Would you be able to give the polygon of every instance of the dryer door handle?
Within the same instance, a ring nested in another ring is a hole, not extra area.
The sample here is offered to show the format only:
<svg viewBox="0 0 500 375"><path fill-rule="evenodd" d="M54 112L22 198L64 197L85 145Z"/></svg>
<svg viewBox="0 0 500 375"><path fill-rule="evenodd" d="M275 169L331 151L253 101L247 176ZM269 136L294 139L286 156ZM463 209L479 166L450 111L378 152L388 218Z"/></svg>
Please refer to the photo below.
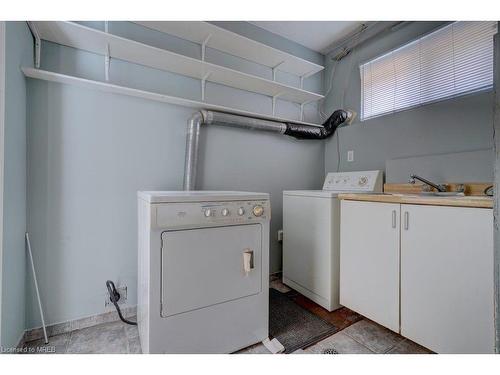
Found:
<svg viewBox="0 0 500 375"><path fill-rule="evenodd" d="M247 274L251 271L250 270L254 269L254 251L249 249L245 249L243 252L243 268L245 273Z"/></svg>

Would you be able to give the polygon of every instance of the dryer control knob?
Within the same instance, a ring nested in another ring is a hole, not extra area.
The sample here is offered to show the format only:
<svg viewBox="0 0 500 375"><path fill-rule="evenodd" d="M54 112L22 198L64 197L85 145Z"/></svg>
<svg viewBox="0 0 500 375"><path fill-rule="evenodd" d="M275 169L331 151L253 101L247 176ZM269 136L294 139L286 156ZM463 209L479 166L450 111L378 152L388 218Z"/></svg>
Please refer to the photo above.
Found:
<svg viewBox="0 0 500 375"><path fill-rule="evenodd" d="M229 210L227 208L223 208L221 212L222 216L228 216L229 214Z"/></svg>
<svg viewBox="0 0 500 375"><path fill-rule="evenodd" d="M207 218L212 216L212 210L210 209L206 209L204 212L204 216L207 217Z"/></svg>
<svg viewBox="0 0 500 375"><path fill-rule="evenodd" d="M257 205L253 207L253 214L258 217L262 216L264 212L264 208L260 205Z"/></svg>
<svg viewBox="0 0 500 375"><path fill-rule="evenodd" d="M245 211L243 207L240 207L237 212L239 216L243 216L245 213Z"/></svg>

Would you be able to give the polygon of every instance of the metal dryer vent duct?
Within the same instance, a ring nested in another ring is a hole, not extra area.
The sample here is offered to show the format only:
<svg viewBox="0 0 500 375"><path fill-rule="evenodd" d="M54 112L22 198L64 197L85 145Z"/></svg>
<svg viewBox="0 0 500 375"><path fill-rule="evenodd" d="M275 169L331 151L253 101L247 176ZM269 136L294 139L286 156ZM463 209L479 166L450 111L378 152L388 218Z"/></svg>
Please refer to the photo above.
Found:
<svg viewBox="0 0 500 375"><path fill-rule="evenodd" d="M215 125L242 128L243 129L265 131L283 134L294 137L298 139L325 139L333 135L337 127L346 121L351 122L355 115L352 111L336 110L323 125L318 127L284 122L273 121L218 112L203 110L198 111L200 112L195 112L188 121L185 159L184 182L184 191L194 190L196 182L200 128L202 124L207 125Z"/></svg>

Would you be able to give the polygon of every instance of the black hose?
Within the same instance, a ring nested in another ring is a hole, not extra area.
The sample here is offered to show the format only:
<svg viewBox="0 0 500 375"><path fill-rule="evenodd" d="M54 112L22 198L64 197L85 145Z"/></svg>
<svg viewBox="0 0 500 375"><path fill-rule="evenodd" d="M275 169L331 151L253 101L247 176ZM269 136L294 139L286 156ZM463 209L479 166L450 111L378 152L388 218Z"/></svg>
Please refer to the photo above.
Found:
<svg viewBox="0 0 500 375"><path fill-rule="evenodd" d="M137 322L133 322L128 320L124 318L119 307L118 302L121 297L115 286L115 285L112 280L107 280L106 283L106 287L107 287L110 298L110 300L114 305L116 309L120 319L125 323L131 325L137 325Z"/></svg>
<svg viewBox="0 0 500 375"><path fill-rule="evenodd" d="M322 127L318 127L303 125L288 123L286 123L286 129L284 134L294 137L298 139L325 139L333 135L338 126L345 122L348 118L348 114L347 111L339 109L339 110L334 111L332 115L326 120Z"/></svg>

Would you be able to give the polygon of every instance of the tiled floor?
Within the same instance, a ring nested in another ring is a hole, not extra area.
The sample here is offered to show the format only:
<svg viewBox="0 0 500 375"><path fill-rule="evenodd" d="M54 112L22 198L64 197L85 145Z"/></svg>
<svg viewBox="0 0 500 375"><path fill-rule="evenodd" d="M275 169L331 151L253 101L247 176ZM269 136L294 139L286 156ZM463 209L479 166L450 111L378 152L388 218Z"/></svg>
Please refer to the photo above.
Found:
<svg viewBox="0 0 500 375"><path fill-rule="evenodd" d="M371 353L384 354L429 354L430 351L395 333L367 319L363 319L328 338L304 350L307 353L352 354L367 354Z"/></svg>
<svg viewBox="0 0 500 375"><path fill-rule="evenodd" d="M316 344L302 350L298 350L292 354L371 354L375 353L400 354L425 354L431 352L426 349L399 335L345 308L340 309L333 313L329 312L297 293L297 295L292 296L295 302L324 319L329 321L341 330ZM137 327L117 321L94 326L51 337L47 346L42 340L36 340L25 344L26 352L33 353L141 353ZM257 344L238 352L240 354L270 354L263 344ZM279 278L271 278L270 286L284 293L292 291L287 286L283 285Z"/></svg>
<svg viewBox="0 0 500 375"><path fill-rule="evenodd" d="M141 348L139 340L137 327L118 322L107 323L55 336L49 338L49 344L45 345L42 339L26 343L25 345L27 353L45 353L49 354L80 353L88 354L93 353L133 353L131 354L141 353Z"/></svg>
<svg viewBox="0 0 500 375"><path fill-rule="evenodd" d="M299 350L291 354L428 354L432 352L375 323L366 319L364 319L323 340L316 344L302 350ZM270 354L262 344L258 344L241 351L237 354Z"/></svg>

